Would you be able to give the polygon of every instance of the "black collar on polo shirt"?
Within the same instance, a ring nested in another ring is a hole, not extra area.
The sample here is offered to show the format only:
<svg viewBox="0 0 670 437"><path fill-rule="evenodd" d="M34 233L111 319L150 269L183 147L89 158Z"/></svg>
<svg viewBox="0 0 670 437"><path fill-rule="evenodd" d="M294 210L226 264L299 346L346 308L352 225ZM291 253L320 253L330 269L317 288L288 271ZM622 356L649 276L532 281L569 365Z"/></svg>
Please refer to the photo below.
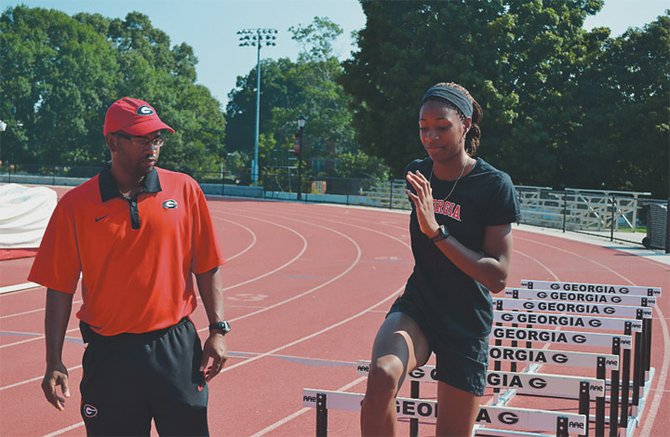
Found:
<svg viewBox="0 0 670 437"><path fill-rule="evenodd" d="M116 197L123 197L119 191L117 183L111 172L110 167L106 167L99 173L99 186L102 202L105 202ZM154 193L162 191L158 174L155 167L144 179L140 188L140 192L145 192Z"/></svg>

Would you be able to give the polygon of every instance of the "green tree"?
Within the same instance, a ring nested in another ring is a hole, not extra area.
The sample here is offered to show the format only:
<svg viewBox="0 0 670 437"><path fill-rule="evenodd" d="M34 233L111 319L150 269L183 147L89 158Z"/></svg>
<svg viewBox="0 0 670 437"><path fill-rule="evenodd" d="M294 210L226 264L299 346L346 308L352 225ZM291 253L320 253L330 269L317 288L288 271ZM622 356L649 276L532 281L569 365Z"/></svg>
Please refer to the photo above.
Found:
<svg viewBox="0 0 670 437"><path fill-rule="evenodd" d="M339 155L338 164L338 177L351 178L374 179L380 181L387 181L389 177L389 168L384 162L382 158L371 156L362 151L358 151L355 153L347 152Z"/></svg>
<svg viewBox="0 0 670 437"><path fill-rule="evenodd" d="M101 35L90 26L79 22L58 11L17 6L6 10L0 18L0 117L8 121L9 127L3 138L3 160L13 163L43 165L60 163L100 161L106 153L102 141L102 122L107 103L115 96L119 67L113 50Z"/></svg>
<svg viewBox="0 0 670 437"><path fill-rule="evenodd" d="M81 21L94 22L97 30L104 33L110 45L114 47L122 77L117 83L117 95L141 98L150 102L158 108L162 119L177 131L169 139L161 154L161 166L191 173L217 172L220 168L225 134L225 119L218 102L204 86L195 84L197 59L191 47L183 43L170 48L170 39L166 33L154 27L147 16L137 12L130 12L124 20L118 19L102 22L99 17L82 14L75 16Z"/></svg>
<svg viewBox="0 0 670 437"><path fill-rule="evenodd" d="M125 95L145 99L158 108L162 118L178 131L168 141L161 159L161 166L188 171L202 171L218 169L225 130L225 120L219 104L205 87L195 84L195 67L197 60L190 45L181 44L170 49L170 40L164 32L153 27L148 17L135 12L128 14L125 20L106 18L98 14L81 14L71 17L58 11L19 6L5 10L0 19L0 117L8 121L9 127L3 138L3 160L8 155L12 163L46 166L57 164L78 165L101 164L109 157L102 134L105 111L112 102Z"/></svg>
<svg viewBox="0 0 670 437"><path fill-rule="evenodd" d="M592 51L593 59L580 77L580 109L584 117L573 139L574 148L568 168L572 172L569 179L582 181L580 187L593 187L624 190L649 191L656 197L664 198L668 197L670 130L670 24L670 14L667 12L641 29L630 29L618 38L601 38L597 45ZM588 171L582 170L588 165Z"/></svg>
<svg viewBox="0 0 670 437"><path fill-rule="evenodd" d="M403 1L387 2L361 0L368 25L358 33L359 51L344 65L345 74L340 81L353 98L355 115L354 120L360 144L368 153L384 157L397 176L409 161L423 153L417 134L418 101L425 90L436 82L455 81L467 87L484 108L483 135L480 154L490 162L510 172L515 181L533 184L545 184L556 179L566 141L565 131L569 132L575 115L570 99L574 92L573 78L582 66L579 61L584 55L584 42L589 36L582 28L585 17L596 12L602 5L602 0L524 0L448 2L436 1Z"/></svg>
<svg viewBox="0 0 670 437"><path fill-rule="evenodd" d="M509 168L516 181L529 185L546 185L556 187L574 186L580 182L573 178L571 158L575 147L574 132L581 125L583 114L580 109L579 77L581 72L588 67L593 55L592 50L606 37L600 28L588 33L582 28L586 17L595 13L602 7L603 0L571 0L531 1L509 0L509 8L502 17L512 24L510 28L514 35L503 51L509 61L501 76L502 91L508 90L519 96L518 103L514 105L517 115L513 123L496 132L501 138L495 162L499 162L505 168Z"/></svg>

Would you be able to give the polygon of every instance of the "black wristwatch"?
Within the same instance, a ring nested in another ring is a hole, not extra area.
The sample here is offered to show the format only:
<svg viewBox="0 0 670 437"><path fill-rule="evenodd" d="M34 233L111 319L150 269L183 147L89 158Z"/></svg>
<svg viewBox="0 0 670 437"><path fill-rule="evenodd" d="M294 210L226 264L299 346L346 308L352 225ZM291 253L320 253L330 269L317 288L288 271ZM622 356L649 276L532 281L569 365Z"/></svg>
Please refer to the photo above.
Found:
<svg viewBox="0 0 670 437"><path fill-rule="evenodd" d="M216 322L209 325L209 328L210 332L213 331L218 331L225 335L229 332L231 331L231 327L228 321L223 320L223 321Z"/></svg>
<svg viewBox="0 0 670 437"><path fill-rule="evenodd" d="M438 232L436 236L435 236L430 239L434 242L437 242L446 239L450 236L450 234L446 226L441 224L438 228Z"/></svg>

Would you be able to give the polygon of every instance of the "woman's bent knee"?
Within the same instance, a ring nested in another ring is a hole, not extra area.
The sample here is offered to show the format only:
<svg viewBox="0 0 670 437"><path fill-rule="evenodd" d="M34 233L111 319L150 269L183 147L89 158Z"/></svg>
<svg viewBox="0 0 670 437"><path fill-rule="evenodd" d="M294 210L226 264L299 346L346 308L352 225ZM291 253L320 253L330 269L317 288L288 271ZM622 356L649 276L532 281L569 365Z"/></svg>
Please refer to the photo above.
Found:
<svg viewBox="0 0 670 437"><path fill-rule="evenodd" d="M370 365L368 377L366 397L378 398L379 400L393 398L399 389L402 380L406 372L406 369L401 360L394 356L388 357L388 356L374 360Z"/></svg>

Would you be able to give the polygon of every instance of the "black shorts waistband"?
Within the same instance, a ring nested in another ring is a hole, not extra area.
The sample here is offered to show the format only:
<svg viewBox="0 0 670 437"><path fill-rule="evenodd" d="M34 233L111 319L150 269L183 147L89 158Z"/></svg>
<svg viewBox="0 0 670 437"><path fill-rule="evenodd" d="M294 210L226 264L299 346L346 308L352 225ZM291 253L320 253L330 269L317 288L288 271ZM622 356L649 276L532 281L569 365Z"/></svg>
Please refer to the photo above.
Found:
<svg viewBox="0 0 670 437"><path fill-rule="evenodd" d="M134 341L141 342L153 340L163 336L170 331L183 325L189 321L189 317L183 317L177 324L157 330L144 333L123 333L110 336L106 336L96 333L89 324L82 321L81 320L79 325L84 343L89 343L95 341L109 342L122 341Z"/></svg>

